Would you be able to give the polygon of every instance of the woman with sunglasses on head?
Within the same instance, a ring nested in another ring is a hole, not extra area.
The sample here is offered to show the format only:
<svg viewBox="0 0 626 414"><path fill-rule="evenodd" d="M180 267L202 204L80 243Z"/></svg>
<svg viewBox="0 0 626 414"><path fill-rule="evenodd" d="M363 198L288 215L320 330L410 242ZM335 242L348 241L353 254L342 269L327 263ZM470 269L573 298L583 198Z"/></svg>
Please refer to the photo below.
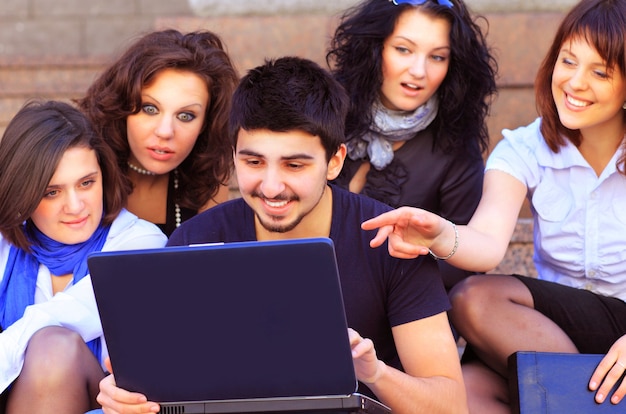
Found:
<svg viewBox="0 0 626 414"><path fill-rule="evenodd" d="M108 354L101 338L102 332L86 261L89 252L163 247L167 239L155 225L139 219L124 209L128 191L111 150L93 130L87 119L80 111L64 102L30 102L18 112L8 125L0 143L0 275L0 413L82 413L97 406L98 382L106 375L101 364Z"/></svg>
<svg viewBox="0 0 626 414"><path fill-rule="evenodd" d="M539 69L535 82L536 103L540 117L528 126L503 131L504 136L488 158L483 197L468 226L455 226L448 221L426 211L405 207L363 223L364 228L382 227L372 245L377 245L388 234L390 253L401 258L428 253L428 248L440 255L448 255L455 266L484 272L496 266L504 255L525 198L530 203L534 221L534 260L538 278L515 275L480 275L467 278L451 291L451 320L468 343L462 365L471 413L511 413L507 358L517 351L605 354L589 381L590 397L598 403L624 405L626 357L626 148L626 0L582 0L565 16Z"/></svg>
<svg viewBox="0 0 626 414"><path fill-rule="evenodd" d="M364 194L395 207L406 205L428 209L458 223L468 223L481 197L484 164L482 154L488 147L488 136L485 118L489 109L489 99L496 92L495 77L497 66L490 53L481 30L473 20L462 0L365 0L344 14L332 40L327 59L336 77L348 92L352 102L346 125L348 155L341 175L333 182L354 192ZM441 261L440 266L447 289L469 274L452 267Z"/></svg>
<svg viewBox="0 0 626 414"><path fill-rule="evenodd" d="M239 78L218 36L208 30L183 34L175 30L164 30L146 34L130 46L91 86L80 104L98 131L115 152L119 166L132 183L133 190L128 199L128 209L139 217L155 223L169 236L180 223L215 204L228 199L228 182L231 171L232 152L226 129L230 98Z"/></svg>

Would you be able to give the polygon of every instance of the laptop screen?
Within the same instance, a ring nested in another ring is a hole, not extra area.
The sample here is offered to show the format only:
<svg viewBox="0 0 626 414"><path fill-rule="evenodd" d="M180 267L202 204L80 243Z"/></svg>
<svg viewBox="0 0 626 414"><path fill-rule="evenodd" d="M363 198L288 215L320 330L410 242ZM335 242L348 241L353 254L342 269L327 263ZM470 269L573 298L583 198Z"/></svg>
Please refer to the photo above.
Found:
<svg viewBox="0 0 626 414"><path fill-rule="evenodd" d="M348 339L347 328L333 244L329 238L260 242L248 242L155 249L151 250L93 253L88 260L96 299L117 383L123 388L143 393L151 400L158 402L336 395L347 395L355 392L357 386Z"/></svg>

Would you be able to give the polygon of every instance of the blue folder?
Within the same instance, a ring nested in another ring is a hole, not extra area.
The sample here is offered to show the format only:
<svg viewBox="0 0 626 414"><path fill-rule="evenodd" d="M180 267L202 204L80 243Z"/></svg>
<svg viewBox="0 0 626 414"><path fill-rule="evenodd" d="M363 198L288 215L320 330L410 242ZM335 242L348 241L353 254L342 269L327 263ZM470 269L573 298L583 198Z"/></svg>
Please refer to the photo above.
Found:
<svg viewBox="0 0 626 414"><path fill-rule="evenodd" d="M511 355L509 359L509 380L512 412L519 414L553 414L626 413L626 401L616 405L609 402L612 391L603 405L595 402L595 392L589 391L588 384L592 374L603 356L596 354L576 354L533 352L518 352Z"/></svg>

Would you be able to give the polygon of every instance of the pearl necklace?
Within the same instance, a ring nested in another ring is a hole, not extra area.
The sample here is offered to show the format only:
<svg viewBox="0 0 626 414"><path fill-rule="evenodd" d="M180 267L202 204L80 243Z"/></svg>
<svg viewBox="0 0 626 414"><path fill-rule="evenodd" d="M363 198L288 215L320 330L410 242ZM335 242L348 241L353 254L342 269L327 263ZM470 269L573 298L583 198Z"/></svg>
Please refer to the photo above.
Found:
<svg viewBox="0 0 626 414"><path fill-rule="evenodd" d="M180 208L178 203L175 203L175 225L177 229L181 224L181 213ZM174 185L175 193L177 193L178 188L179 184L178 177L178 171L174 169Z"/></svg>
<svg viewBox="0 0 626 414"><path fill-rule="evenodd" d="M143 175L147 175L151 176L156 175L155 173L144 169L135 165L130 162L127 162L128 167L134 171L138 173Z"/></svg>
<svg viewBox="0 0 626 414"><path fill-rule="evenodd" d="M152 176L157 174L142 168L135 165L130 162L126 162L129 168L138 173L143 175L147 175ZM175 227L178 228L181 224L182 219L180 207L178 203L175 203ZM178 171L174 169L174 187L176 193L179 186L178 175Z"/></svg>

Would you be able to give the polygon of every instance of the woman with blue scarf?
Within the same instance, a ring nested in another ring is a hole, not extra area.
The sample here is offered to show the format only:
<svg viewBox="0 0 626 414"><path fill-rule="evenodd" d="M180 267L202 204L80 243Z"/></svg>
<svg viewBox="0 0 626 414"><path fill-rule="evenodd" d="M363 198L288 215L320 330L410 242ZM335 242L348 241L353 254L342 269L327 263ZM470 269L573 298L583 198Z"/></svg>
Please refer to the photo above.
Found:
<svg viewBox="0 0 626 414"><path fill-rule="evenodd" d="M136 217L123 209L131 186L120 173L113 153L94 132L84 115L67 103L51 102L30 102L22 108L10 122L0 142L0 393L0 412L15 413L37 413L42 412L81 413L97 407L98 382L105 374L102 363L107 354L86 262L88 254L95 251L140 249L162 247L167 239L157 227Z"/></svg>
<svg viewBox="0 0 626 414"><path fill-rule="evenodd" d="M332 39L327 59L335 76L348 92L351 102L346 124L348 154L341 173L334 183L352 191L366 195L394 207L407 206L420 207L437 213L456 223L467 224L477 206L482 192L484 164L482 155L488 146L489 139L486 123L490 100L496 89L495 77L497 65L489 50L482 32L463 0L364 0L344 13ZM470 274L439 261L446 289Z"/></svg>

